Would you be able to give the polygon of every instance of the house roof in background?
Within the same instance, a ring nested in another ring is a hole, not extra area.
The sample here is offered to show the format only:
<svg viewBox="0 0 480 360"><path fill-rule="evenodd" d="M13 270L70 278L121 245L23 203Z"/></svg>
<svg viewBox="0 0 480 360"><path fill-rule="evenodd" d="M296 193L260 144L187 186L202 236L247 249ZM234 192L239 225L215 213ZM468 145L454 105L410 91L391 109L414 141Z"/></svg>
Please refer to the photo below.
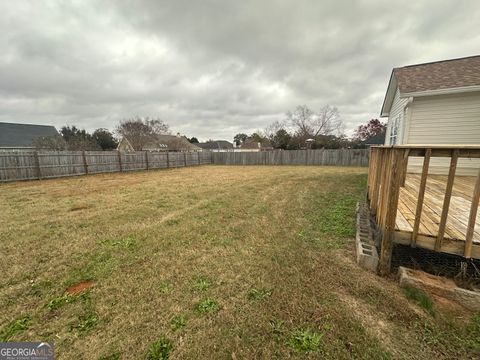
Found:
<svg viewBox="0 0 480 360"><path fill-rule="evenodd" d="M268 149L272 148L271 144L270 144L267 142L263 142L263 143L251 140L247 140L247 141L242 144L241 144L240 148L243 149Z"/></svg>
<svg viewBox="0 0 480 360"><path fill-rule="evenodd" d="M194 144L196 145L203 149L207 150L218 149L233 149L233 144L225 140L212 140L214 141L209 141L202 143Z"/></svg>
<svg viewBox="0 0 480 360"><path fill-rule="evenodd" d="M171 150L196 151L201 150L201 148L189 142L187 138L183 136L169 135L157 135L156 137L160 145L167 145L168 149Z"/></svg>
<svg viewBox="0 0 480 360"><path fill-rule="evenodd" d="M475 86L480 86L480 55L463 58L454 59L401 67L392 69L401 93L412 93L416 92L468 87Z"/></svg>
<svg viewBox="0 0 480 360"><path fill-rule="evenodd" d="M33 147L33 141L38 138L58 135L58 133L54 126L46 125L21 124L17 123L10 123L0 122L0 148L24 148Z"/></svg>

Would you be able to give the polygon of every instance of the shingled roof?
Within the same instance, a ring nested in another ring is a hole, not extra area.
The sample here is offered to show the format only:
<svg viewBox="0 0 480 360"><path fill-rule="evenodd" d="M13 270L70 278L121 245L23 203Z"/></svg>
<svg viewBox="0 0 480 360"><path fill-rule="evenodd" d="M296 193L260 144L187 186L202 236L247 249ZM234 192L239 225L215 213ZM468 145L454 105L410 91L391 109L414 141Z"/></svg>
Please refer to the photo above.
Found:
<svg viewBox="0 0 480 360"><path fill-rule="evenodd" d="M406 97L426 95L444 94L471 91L480 91L480 55L474 56L433 62L394 68L392 71L390 79L381 112L381 116L388 116L397 88L399 89L400 97Z"/></svg>
<svg viewBox="0 0 480 360"><path fill-rule="evenodd" d="M233 144L225 140L213 140L202 143L195 144L205 150L226 150L233 149Z"/></svg>
<svg viewBox="0 0 480 360"><path fill-rule="evenodd" d="M441 61L395 68L392 70L401 93L407 93L464 87L475 86L480 86L480 56L474 56L470 57Z"/></svg>
<svg viewBox="0 0 480 360"><path fill-rule="evenodd" d="M54 126L12 123L0 122L0 148L33 148L33 141L38 138L58 135L58 133Z"/></svg>

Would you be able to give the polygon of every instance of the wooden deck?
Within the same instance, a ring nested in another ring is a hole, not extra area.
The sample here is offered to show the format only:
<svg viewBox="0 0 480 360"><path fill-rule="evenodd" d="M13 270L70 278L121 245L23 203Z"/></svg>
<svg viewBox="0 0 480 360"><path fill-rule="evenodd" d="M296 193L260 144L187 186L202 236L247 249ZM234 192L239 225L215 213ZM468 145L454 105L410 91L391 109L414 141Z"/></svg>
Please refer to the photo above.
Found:
<svg viewBox="0 0 480 360"><path fill-rule="evenodd" d="M464 247L474 187L476 178L468 176L457 176L454 181L444 238L444 245L440 251L462 255ZM433 249L438 232L447 181L447 176L437 175L428 175L422 212L417 239L417 246ZM421 175L408 173L405 182L405 186L400 188L398 207L395 225L396 236L395 241L399 243L410 244L415 218ZM473 235L474 252L478 254L480 245L480 212L476 218L476 223Z"/></svg>

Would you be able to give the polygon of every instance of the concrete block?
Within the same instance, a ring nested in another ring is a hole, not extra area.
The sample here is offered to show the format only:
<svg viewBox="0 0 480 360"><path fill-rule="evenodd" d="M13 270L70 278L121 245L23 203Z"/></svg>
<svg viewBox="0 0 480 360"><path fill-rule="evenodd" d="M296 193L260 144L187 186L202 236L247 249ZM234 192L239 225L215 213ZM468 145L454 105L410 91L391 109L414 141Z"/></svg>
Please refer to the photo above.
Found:
<svg viewBox="0 0 480 360"><path fill-rule="evenodd" d="M399 276L400 286L404 287L408 285L424 291L456 302L468 309L474 311L480 311L480 292L472 291L458 287L453 280L443 277L433 275L419 270L415 270L404 267L400 267L398 272Z"/></svg>
<svg viewBox="0 0 480 360"><path fill-rule="evenodd" d="M357 221L356 244L356 256L357 262L361 267L376 273L378 264L378 253L373 241L372 232L370 225L370 216L367 204L357 204Z"/></svg>

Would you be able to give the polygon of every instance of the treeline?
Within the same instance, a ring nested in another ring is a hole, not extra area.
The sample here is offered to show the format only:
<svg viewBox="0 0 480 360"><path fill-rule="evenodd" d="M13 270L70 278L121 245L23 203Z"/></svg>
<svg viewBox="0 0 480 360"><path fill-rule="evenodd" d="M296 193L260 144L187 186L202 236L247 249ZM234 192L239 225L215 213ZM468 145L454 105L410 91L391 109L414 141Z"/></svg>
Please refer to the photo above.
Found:
<svg viewBox="0 0 480 360"><path fill-rule="evenodd" d="M155 136L169 133L169 126L159 118L141 118L137 116L129 119L121 120L113 132L101 127L90 133L83 129L68 125L61 127L58 135L39 138L34 142L34 146L40 149L59 150L113 150L117 148L120 138L126 137L135 150L141 150L143 146L150 141L155 140Z"/></svg>
<svg viewBox="0 0 480 360"><path fill-rule="evenodd" d="M337 108L327 105L317 111L313 111L305 105L300 105L295 110L286 112L285 119L271 123L264 130L255 132L249 135L241 133L235 135L234 140L236 146L242 146L252 142L255 147L260 143L263 148L291 150L310 148L312 149L361 148L366 146L366 140L385 134L386 125L377 119L372 119L366 124L359 126L351 138L344 135L344 125ZM37 148L55 150L109 150L116 149L121 138L127 138L130 145L136 150L142 150L147 143L155 141L158 135L170 134L169 125L159 118L142 118L137 116L132 118L121 120L112 132L104 128L97 129L91 133L77 127L68 125L61 127L58 135L40 138L34 144ZM198 143L197 137L185 138L192 143Z"/></svg>
<svg viewBox="0 0 480 360"><path fill-rule="evenodd" d="M271 123L262 131L257 131L249 135L242 133L235 135L234 140L236 146L241 146L250 142L256 143L260 143L262 147L269 148L289 150L306 149L304 148L318 149L325 148L329 149L344 148L362 148L366 146L365 141L378 135L384 134L386 126L377 119L370 120L367 124L359 126L352 137L347 137L344 133L344 125L337 108L327 105L316 112L312 110L305 105L298 106L294 111L287 112L285 119Z"/></svg>

